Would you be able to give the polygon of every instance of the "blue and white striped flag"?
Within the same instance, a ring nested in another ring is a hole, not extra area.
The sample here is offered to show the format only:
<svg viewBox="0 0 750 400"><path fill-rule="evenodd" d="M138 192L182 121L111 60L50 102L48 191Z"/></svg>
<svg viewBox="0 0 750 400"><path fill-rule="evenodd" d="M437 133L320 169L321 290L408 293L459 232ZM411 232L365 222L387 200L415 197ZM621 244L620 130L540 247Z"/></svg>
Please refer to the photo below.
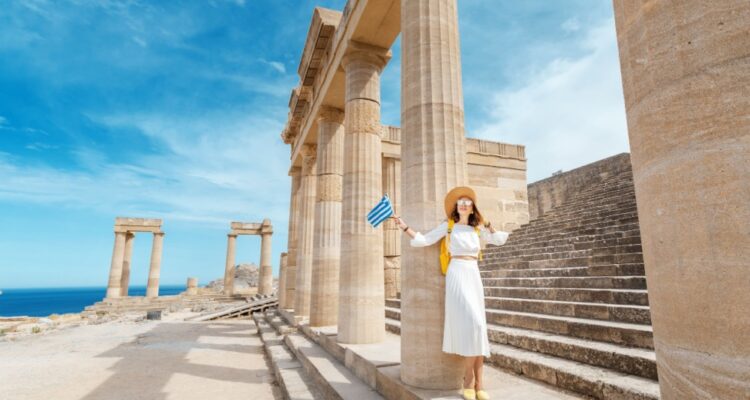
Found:
<svg viewBox="0 0 750 400"><path fill-rule="evenodd" d="M375 228L385 220L394 214L393 208L387 193L372 210L368 213L367 217L367 221Z"/></svg>

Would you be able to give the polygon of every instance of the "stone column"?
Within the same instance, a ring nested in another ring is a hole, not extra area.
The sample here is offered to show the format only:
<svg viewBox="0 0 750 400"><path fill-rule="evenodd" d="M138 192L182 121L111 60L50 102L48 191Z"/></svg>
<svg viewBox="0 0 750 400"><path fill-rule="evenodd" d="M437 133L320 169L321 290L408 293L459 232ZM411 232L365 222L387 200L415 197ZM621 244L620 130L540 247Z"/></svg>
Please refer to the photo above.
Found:
<svg viewBox="0 0 750 400"><path fill-rule="evenodd" d="M287 268L287 253L283 252L280 255L279 283L278 292L277 294L279 303L279 308L283 308L286 300L286 290Z"/></svg>
<svg viewBox="0 0 750 400"><path fill-rule="evenodd" d="M131 265L133 245L134 243L135 234L128 232L126 236L125 247L121 277L120 288L120 293L121 297L128 297Z"/></svg>
<svg viewBox="0 0 750 400"><path fill-rule="evenodd" d="M341 212L344 140L343 110L323 106L318 119L317 172L315 215L315 225L313 245L313 261L310 321L310 326L323 326L336 325L338 316L339 268L341 247Z"/></svg>
<svg viewBox="0 0 750 400"><path fill-rule="evenodd" d="M225 268L224 285L224 294L230 296L234 294L234 288L235 258L236 244L237 234L228 234L228 240L226 260Z"/></svg>
<svg viewBox="0 0 750 400"><path fill-rule="evenodd" d="M124 256L126 232L115 232L115 240L111 264L106 297L109 298L119 298L121 293L120 287L121 281L122 268Z"/></svg>
<svg viewBox="0 0 750 400"><path fill-rule="evenodd" d="M290 208L288 227L287 263L285 285L285 294L284 303L279 305L283 309L289 309L294 308L295 304L297 260L298 248L300 191L301 181L301 169L298 167L292 167L289 173L291 177Z"/></svg>
<svg viewBox="0 0 750 400"><path fill-rule="evenodd" d="M197 278L191 277L190 276L187 280L186 294L189 295L197 295L198 291L197 286Z"/></svg>
<svg viewBox="0 0 750 400"><path fill-rule="evenodd" d="M412 228L424 232L435 227L446 218L443 205L445 194L452 188L466 183L464 122L458 25L456 0L401 0L402 41L401 105L402 137L402 188L403 198L402 217ZM422 248L411 248L406 241L402 248L402 271L401 357L402 361L401 378L406 384L429 389L453 389L461 386L462 357L442 353L445 278L439 272L439 245Z"/></svg>
<svg viewBox="0 0 750 400"><path fill-rule="evenodd" d="M271 243L272 233L268 232L263 232L261 235L261 251L260 262L259 281L258 294L272 294L273 290L272 258L272 248ZM270 220L264 220L264 224L265 226L267 221L270 228Z"/></svg>
<svg viewBox="0 0 750 400"><path fill-rule="evenodd" d="M633 169L661 394L661 399L747 399L750 391L750 259L750 99L750 4L747 0L676 1L614 0L614 6Z"/></svg>
<svg viewBox="0 0 750 400"><path fill-rule="evenodd" d="M346 75L345 127L342 218L341 232L342 236L339 297L338 340L343 343L374 343L382 341L385 333L384 304L383 237L381 228L373 228L366 220L366 215L382 196L380 100L380 74L391 54L386 50L352 42L349 46L350 52L344 57L343 64Z"/></svg>
<svg viewBox="0 0 750 400"><path fill-rule="evenodd" d="M309 317L310 307L310 298L312 265L314 224L314 214L316 187L316 146L307 144L302 149L302 162L299 213L298 247L296 279L295 302L295 317L305 319Z"/></svg>
<svg viewBox="0 0 750 400"><path fill-rule="evenodd" d="M152 251L151 253L149 274L147 286L146 297L153 298L158 297L159 291L160 269L162 254L164 232L155 232L153 235Z"/></svg>
<svg viewBox="0 0 750 400"><path fill-rule="evenodd" d="M400 290L400 267L401 245L401 237L402 233L393 220L389 219L383 223L384 245L384 264L385 298L396 298ZM401 211L400 207L401 163L400 159L389 157L383 157L383 191L388 194L394 207L394 211L398 215Z"/></svg>

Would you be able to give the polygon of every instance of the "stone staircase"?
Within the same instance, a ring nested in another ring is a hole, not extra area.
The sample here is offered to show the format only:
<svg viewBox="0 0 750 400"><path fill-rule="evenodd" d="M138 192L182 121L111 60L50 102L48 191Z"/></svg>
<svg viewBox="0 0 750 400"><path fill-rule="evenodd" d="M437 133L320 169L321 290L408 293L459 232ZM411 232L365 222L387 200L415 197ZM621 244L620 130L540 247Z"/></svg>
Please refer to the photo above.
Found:
<svg viewBox="0 0 750 400"><path fill-rule="evenodd" d="M659 391L635 197L631 169L626 169L606 177L599 183L582 187L567 201L513 232L505 245L486 249L480 267L485 292L486 312L492 355L488 361L497 366L569 390L599 399L659 399ZM387 330L400 333L400 299L387 299L386 304Z"/></svg>

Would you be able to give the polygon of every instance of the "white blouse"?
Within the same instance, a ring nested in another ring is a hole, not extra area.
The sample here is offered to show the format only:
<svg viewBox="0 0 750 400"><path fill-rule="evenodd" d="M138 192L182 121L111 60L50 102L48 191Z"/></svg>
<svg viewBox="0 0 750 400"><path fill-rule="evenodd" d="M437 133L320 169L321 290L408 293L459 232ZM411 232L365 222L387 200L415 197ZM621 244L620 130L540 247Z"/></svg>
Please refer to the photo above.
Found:
<svg viewBox="0 0 750 400"><path fill-rule="evenodd" d="M452 229L449 245L449 251L452 256L477 256L481 248L480 237L475 233L475 228L469 225L459 224L455 223ZM423 247L431 245L443 238L447 233L448 223L445 221L424 235L417 231L415 236L410 242L411 247ZM481 226L480 231L481 239L490 244L497 245L501 245L505 243L510 233L496 230L494 234L487 229Z"/></svg>

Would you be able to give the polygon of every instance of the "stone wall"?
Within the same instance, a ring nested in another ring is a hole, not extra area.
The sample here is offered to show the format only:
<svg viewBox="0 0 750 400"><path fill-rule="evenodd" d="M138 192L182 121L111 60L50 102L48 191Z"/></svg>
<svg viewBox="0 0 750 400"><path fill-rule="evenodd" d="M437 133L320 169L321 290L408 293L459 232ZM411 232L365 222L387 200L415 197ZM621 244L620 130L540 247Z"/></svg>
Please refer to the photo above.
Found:
<svg viewBox="0 0 750 400"><path fill-rule="evenodd" d="M508 231L512 231L529 221L527 194L526 167L525 150L524 146L467 138L466 142L467 160L467 170L470 186L475 189L477 196L477 205L486 220L491 221L496 228Z"/></svg>
<svg viewBox="0 0 750 400"><path fill-rule="evenodd" d="M554 176L532 183L528 185L528 207L530 220L536 219L552 208L563 203L577 191L581 188L597 184L607 177L630 169L630 153L622 153Z"/></svg>

